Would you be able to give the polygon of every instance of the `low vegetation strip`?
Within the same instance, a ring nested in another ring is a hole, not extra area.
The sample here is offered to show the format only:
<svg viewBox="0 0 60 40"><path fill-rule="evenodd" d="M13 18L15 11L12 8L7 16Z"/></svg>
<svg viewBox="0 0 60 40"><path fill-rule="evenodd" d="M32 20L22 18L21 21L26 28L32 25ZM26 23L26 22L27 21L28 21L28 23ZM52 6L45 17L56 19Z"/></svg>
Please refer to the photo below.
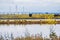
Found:
<svg viewBox="0 0 60 40"><path fill-rule="evenodd" d="M60 24L60 20L56 21L57 20L48 19L46 20L34 20L36 21L32 20L27 20L29 21L25 20L0 20L0 24Z"/></svg>

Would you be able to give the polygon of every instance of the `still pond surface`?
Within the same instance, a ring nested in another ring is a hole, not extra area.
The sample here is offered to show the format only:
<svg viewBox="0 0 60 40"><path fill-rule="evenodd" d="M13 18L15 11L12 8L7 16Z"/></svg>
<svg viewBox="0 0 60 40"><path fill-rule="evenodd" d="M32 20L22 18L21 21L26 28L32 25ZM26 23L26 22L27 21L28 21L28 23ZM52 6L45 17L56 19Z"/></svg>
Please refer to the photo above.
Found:
<svg viewBox="0 0 60 40"><path fill-rule="evenodd" d="M9 25L0 25L0 34L3 35L9 34L13 33L14 37L21 36L21 35L24 36L27 31L31 34L29 35L33 35L42 33L43 37L47 37L46 36L48 37L50 33L50 27L53 27L54 32L59 36L60 36L60 24L53 25L43 24L42 25L38 24L31 24L21 25L17 25L11 24Z"/></svg>

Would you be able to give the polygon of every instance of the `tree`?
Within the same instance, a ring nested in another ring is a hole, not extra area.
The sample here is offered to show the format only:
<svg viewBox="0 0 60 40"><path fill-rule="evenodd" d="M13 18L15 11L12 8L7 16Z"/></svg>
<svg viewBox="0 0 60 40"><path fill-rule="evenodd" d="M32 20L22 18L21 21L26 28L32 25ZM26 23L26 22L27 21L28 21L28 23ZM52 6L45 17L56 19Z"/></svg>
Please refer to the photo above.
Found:
<svg viewBox="0 0 60 40"><path fill-rule="evenodd" d="M56 40L57 38L57 36L55 32L54 31L56 30L52 29L55 27L51 26L50 29L50 35L49 35L52 40Z"/></svg>

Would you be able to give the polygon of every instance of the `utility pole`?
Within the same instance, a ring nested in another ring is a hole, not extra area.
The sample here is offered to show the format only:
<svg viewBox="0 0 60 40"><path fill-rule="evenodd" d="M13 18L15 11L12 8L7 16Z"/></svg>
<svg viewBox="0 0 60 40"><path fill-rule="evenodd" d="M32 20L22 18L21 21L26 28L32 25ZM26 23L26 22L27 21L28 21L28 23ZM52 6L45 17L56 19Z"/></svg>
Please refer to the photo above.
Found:
<svg viewBox="0 0 60 40"><path fill-rule="evenodd" d="M15 13L18 13L18 6L16 4L16 6L15 10L16 8Z"/></svg>
<svg viewBox="0 0 60 40"><path fill-rule="evenodd" d="M22 14L24 14L24 5L23 7Z"/></svg>
<svg viewBox="0 0 60 40"><path fill-rule="evenodd" d="M11 7L9 5L9 13L11 13Z"/></svg>

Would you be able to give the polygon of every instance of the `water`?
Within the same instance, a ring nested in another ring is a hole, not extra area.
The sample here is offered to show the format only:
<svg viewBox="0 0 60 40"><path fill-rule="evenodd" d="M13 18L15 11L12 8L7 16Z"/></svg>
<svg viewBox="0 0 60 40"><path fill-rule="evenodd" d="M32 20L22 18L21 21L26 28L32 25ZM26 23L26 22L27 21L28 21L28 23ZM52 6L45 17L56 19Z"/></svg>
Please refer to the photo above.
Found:
<svg viewBox="0 0 60 40"><path fill-rule="evenodd" d="M36 24L31 24L21 25L17 25L12 24L8 25L0 25L0 36L1 34L4 35L13 33L14 37L21 36L21 35L24 36L26 31L27 31L32 35L33 34L34 35L40 33L38 34L42 33L43 37L47 37L46 36L48 37L50 33L50 27L54 26L52 27L54 27L53 30L54 28L54 33L55 31L57 35L60 36L60 25L58 24L54 25L49 25L45 24L47 25L43 24L44 25Z"/></svg>

